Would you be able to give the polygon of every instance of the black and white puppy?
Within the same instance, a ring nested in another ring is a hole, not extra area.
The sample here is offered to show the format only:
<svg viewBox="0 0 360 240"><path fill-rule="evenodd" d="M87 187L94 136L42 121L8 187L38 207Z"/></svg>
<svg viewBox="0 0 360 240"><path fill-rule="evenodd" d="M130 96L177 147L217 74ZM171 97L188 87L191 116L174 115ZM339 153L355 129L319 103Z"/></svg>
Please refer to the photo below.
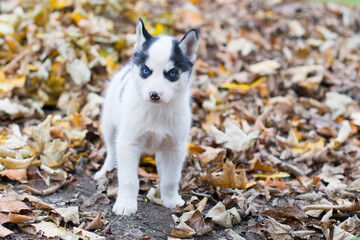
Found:
<svg viewBox="0 0 360 240"><path fill-rule="evenodd" d="M178 205L183 205L184 201L178 193L178 187L181 175L182 166L186 155L187 140L191 125L190 92L190 79L198 45L198 36L196 30L190 30L180 42L171 36L164 36L152 37L145 28L143 21L139 19L136 29L136 41L132 60L119 71L112 79L106 91L101 122L107 154L104 164L100 171L93 176L97 180L105 176L106 172L117 166L119 187L117 198L113 209L114 213L120 215L129 215L137 212L137 198L139 187L138 176L137 172L140 156L144 151L156 153L156 163L160 181L161 198L165 207L172 208Z"/></svg>

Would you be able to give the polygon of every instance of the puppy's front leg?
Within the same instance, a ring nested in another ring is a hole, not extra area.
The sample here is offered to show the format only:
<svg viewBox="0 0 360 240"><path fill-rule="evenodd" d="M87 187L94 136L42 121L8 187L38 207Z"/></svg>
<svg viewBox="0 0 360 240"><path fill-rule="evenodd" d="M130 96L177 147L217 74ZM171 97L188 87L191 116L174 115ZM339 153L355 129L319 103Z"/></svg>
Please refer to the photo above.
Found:
<svg viewBox="0 0 360 240"><path fill-rule="evenodd" d="M170 208L174 208L177 206L182 206L184 203L184 201L178 193L178 187L181 176L182 167L185 159L185 151L186 147L177 148L170 149L165 149L156 153L156 160L157 168L160 179L160 186L161 198L163 202L163 206Z"/></svg>
<svg viewBox="0 0 360 240"><path fill-rule="evenodd" d="M140 146L130 144L125 142L118 139L117 143L117 147L118 175L118 193L116 201L113 207L113 212L118 215L130 215L137 212L137 198L139 189L138 172L138 167L141 150Z"/></svg>

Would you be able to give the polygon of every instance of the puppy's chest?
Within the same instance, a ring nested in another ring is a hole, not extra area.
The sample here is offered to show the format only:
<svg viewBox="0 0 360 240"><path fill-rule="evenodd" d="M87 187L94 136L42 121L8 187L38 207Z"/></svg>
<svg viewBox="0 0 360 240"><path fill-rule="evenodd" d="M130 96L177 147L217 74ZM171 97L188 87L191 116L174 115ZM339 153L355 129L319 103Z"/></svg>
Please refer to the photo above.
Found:
<svg viewBox="0 0 360 240"><path fill-rule="evenodd" d="M164 119L158 119L156 120L152 119L148 119L143 126L142 133L140 139L139 139L143 144L145 148L152 151L156 151L162 148L171 147L176 140L176 136L175 131L176 126L174 126L174 122L170 121L164 121Z"/></svg>
<svg viewBox="0 0 360 240"><path fill-rule="evenodd" d="M140 142L142 142L145 149L151 151L157 151L159 150L168 148L174 145L174 138L170 135L162 133L149 131L147 132L145 132L141 137Z"/></svg>

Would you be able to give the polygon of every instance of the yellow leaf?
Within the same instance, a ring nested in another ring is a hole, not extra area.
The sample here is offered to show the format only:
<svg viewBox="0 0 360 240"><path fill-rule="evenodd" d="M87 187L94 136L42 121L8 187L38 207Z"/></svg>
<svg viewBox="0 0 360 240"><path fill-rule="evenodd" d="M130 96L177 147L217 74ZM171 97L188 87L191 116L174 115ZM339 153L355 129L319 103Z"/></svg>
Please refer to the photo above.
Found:
<svg viewBox="0 0 360 240"><path fill-rule="evenodd" d="M150 164L155 166L156 164L155 159L152 157L145 157L141 159L140 164Z"/></svg>
<svg viewBox="0 0 360 240"><path fill-rule="evenodd" d="M16 87L20 88L24 87L25 82L26 78L25 76L17 77L18 78L7 79L5 73L1 71L0 72L0 97L9 96L11 94L11 90Z"/></svg>
<svg viewBox="0 0 360 240"><path fill-rule="evenodd" d="M3 163L6 168L9 169L26 169L30 166L32 162L35 157L35 156L29 158L23 159L21 158L23 157L18 158L19 154L16 158L8 157L5 158ZM21 154L20 155L21 157Z"/></svg>
<svg viewBox="0 0 360 240"><path fill-rule="evenodd" d="M193 4L196 4L202 2L202 0L187 0Z"/></svg>
<svg viewBox="0 0 360 240"><path fill-rule="evenodd" d="M300 142L302 139L301 135L299 134L296 127L294 127L293 129L294 131L294 133Z"/></svg>
<svg viewBox="0 0 360 240"><path fill-rule="evenodd" d="M263 77L262 77L250 84L245 84L229 83L225 83L221 84L221 88L231 89L238 90L247 91L251 89L256 87L267 80L267 77L265 76Z"/></svg>
<svg viewBox="0 0 360 240"><path fill-rule="evenodd" d="M153 32L152 35L155 36L163 34L164 28L162 24L158 23L155 27Z"/></svg>
<svg viewBox="0 0 360 240"><path fill-rule="evenodd" d="M75 127L79 127L84 126L85 121L83 116L81 115L83 114L79 114L74 112L72 115L73 115L72 122L73 123Z"/></svg>
<svg viewBox="0 0 360 240"><path fill-rule="evenodd" d="M232 72L228 70L221 64L219 64L218 67L220 74L231 75L232 73Z"/></svg>
<svg viewBox="0 0 360 240"><path fill-rule="evenodd" d="M308 142L303 145L304 146L298 147L294 147L292 148L293 154L300 154L303 156L308 156L314 153L316 147L324 147L325 143L323 138L321 138L316 142Z"/></svg>
<svg viewBox="0 0 360 240"><path fill-rule="evenodd" d="M45 26L49 21L49 12L48 8L42 7L40 8L42 9L38 9L36 8L37 11L35 12L34 21L37 25L41 26Z"/></svg>
<svg viewBox="0 0 360 240"><path fill-rule="evenodd" d="M265 179L269 178L272 179L282 178L291 177L289 176L291 175L286 172L278 172L280 173L270 174L254 174L253 176L254 178Z"/></svg>
<svg viewBox="0 0 360 240"><path fill-rule="evenodd" d="M74 13L76 14L73 14L69 17L76 23L74 24L79 25L79 23L82 19L83 20L87 18L82 15L78 13Z"/></svg>
<svg viewBox="0 0 360 240"><path fill-rule="evenodd" d="M73 4L74 0L50 0L49 3L50 3L50 7L52 11L54 10L58 10L63 8L71 6Z"/></svg>

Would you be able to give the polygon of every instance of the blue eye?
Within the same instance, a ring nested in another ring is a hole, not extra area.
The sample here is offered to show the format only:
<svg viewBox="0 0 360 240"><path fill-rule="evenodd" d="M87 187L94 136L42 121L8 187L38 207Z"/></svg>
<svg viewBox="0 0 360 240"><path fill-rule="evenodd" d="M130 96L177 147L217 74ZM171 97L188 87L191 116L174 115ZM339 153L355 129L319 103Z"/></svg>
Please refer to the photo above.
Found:
<svg viewBox="0 0 360 240"><path fill-rule="evenodd" d="M150 69L146 66L143 66L140 70L140 76L145 79L146 78L152 73Z"/></svg>
<svg viewBox="0 0 360 240"><path fill-rule="evenodd" d="M169 72L169 76L171 77L175 77L178 73L175 69L171 69Z"/></svg>
<svg viewBox="0 0 360 240"><path fill-rule="evenodd" d="M143 74L145 74L145 75L149 74L149 70L147 68L143 68L145 69L142 69Z"/></svg>

